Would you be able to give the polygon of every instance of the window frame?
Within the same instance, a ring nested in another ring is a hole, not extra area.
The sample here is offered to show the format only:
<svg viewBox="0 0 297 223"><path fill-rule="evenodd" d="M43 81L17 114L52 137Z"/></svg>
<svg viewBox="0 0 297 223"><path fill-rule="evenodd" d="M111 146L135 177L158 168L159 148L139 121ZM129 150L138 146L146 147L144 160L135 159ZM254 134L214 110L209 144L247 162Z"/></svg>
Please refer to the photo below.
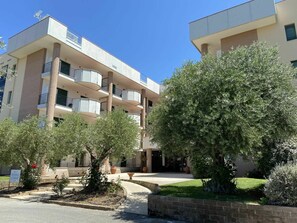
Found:
<svg viewBox="0 0 297 223"><path fill-rule="evenodd" d="M285 32L287 41L291 41L297 39L297 36L295 23L290 24L286 25L285 26ZM288 29L290 28L294 28L295 34L293 37L288 36Z"/></svg>

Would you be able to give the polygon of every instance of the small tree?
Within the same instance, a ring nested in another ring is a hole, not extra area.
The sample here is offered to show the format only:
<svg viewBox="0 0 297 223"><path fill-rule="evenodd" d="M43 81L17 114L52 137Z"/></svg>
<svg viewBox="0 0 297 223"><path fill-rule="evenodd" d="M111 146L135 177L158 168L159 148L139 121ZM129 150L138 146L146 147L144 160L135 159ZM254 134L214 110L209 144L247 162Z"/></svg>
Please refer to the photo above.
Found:
<svg viewBox="0 0 297 223"><path fill-rule="evenodd" d="M35 117L28 118L19 123L15 123L11 120L5 120L0 123L0 129L1 141L0 139L1 154L0 156L4 163L10 165L15 165L21 167L22 171L22 182L25 189L34 189L37 185L39 181L39 177L42 163L41 162L43 157L45 157L51 150L52 140L51 133L48 129L44 128L44 120L33 116Z"/></svg>
<svg viewBox="0 0 297 223"><path fill-rule="evenodd" d="M115 110L97 119L96 123L87 125L77 113L69 116L66 116L64 121L59 125L55 131L57 148L63 150L61 154L64 156L74 154L79 154L87 150L91 157L91 165L90 172L86 179L86 191L91 192L101 192L107 189L106 186L106 177L101 173L100 169L107 157L113 158L128 157L132 155L137 144L138 128L136 122L121 110Z"/></svg>
<svg viewBox="0 0 297 223"><path fill-rule="evenodd" d="M194 153L203 157L207 158L211 180L205 183L205 189L215 192L230 193L236 188L233 180L234 174L233 159L239 155L252 155L255 151L255 147L262 145L263 140L275 138L284 140L296 134L296 120L297 115L296 102L296 91L292 84L293 77L295 73L291 66L283 64L279 61L278 52L276 48L263 43L256 43L250 46L238 48L219 57L208 55L203 58L201 62L195 63L189 62L175 72L172 78L164 82L166 87L161 97L160 103L154 108L151 114L151 134L154 140L168 153L180 154L180 150L190 154ZM201 161L200 157L197 162Z"/></svg>

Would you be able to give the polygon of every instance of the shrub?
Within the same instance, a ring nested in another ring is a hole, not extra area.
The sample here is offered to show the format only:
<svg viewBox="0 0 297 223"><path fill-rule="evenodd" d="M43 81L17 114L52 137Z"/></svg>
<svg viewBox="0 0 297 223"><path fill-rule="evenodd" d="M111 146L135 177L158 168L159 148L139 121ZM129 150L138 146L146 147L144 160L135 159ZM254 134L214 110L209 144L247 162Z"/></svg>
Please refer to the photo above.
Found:
<svg viewBox="0 0 297 223"><path fill-rule="evenodd" d="M297 163L295 162L291 162L289 163L281 166L281 165L278 166L274 169L269 177L269 179L265 186L264 191L265 194L269 200L270 205L271 204L284 205L293 206L297 206L297 189L296 191L297 185Z"/></svg>
<svg viewBox="0 0 297 223"><path fill-rule="evenodd" d="M268 177L273 169L276 165L285 164L290 161L293 161L296 156L297 146L297 144L296 139L289 139L291 140L283 141L277 141L263 142L259 155L256 159L258 167L258 169L264 176Z"/></svg>
<svg viewBox="0 0 297 223"><path fill-rule="evenodd" d="M68 178L67 178L63 175L61 179L58 179L57 175L56 177L56 181L53 185L53 188L52 188L55 193L57 193L58 196L62 195L64 189L68 186L69 182L70 182Z"/></svg>
<svg viewBox="0 0 297 223"><path fill-rule="evenodd" d="M82 177L81 182L82 183L84 187L84 191L88 193L97 192L100 194L107 192L109 184L108 183L108 179L105 173L103 173L98 169L94 168L90 168L90 170L87 174Z"/></svg>
<svg viewBox="0 0 297 223"><path fill-rule="evenodd" d="M121 180L119 176L116 181L112 180L108 188L108 193L111 194L115 194L122 188L121 185Z"/></svg>
<svg viewBox="0 0 297 223"><path fill-rule="evenodd" d="M29 190L36 189L38 185L40 178L39 167L38 169L36 164L31 164L33 165L29 165L23 170L22 179L23 188L27 190Z"/></svg>

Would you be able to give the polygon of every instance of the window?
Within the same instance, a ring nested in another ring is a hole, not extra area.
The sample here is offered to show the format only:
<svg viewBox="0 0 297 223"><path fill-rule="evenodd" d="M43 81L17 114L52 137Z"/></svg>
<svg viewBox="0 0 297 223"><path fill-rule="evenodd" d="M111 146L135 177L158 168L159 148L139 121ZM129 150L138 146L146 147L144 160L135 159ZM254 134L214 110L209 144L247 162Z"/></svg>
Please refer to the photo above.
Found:
<svg viewBox="0 0 297 223"><path fill-rule="evenodd" d="M153 102L150 100L148 100L148 106L151 107L153 106Z"/></svg>
<svg viewBox="0 0 297 223"><path fill-rule="evenodd" d="M293 40L297 38L295 26L295 24L289 24L291 25L286 25L285 28L286 35L287 41Z"/></svg>
<svg viewBox="0 0 297 223"><path fill-rule="evenodd" d="M12 95L12 91L10 91L8 92L7 103L8 105L11 104Z"/></svg>
<svg viewBox="0 0 297 223"><path fill-rule="evenodd" d="M58 88L57 90L56 103L56 104L60 105L67 106L67 99L68 91Z"/></svg>
<svg viewBox="0 0 297 223"><path fill-rule="evenodd" d="M60 72L64 74L69 76L70 74L70 64L65 62L61 60L60 67Z"/></svg>

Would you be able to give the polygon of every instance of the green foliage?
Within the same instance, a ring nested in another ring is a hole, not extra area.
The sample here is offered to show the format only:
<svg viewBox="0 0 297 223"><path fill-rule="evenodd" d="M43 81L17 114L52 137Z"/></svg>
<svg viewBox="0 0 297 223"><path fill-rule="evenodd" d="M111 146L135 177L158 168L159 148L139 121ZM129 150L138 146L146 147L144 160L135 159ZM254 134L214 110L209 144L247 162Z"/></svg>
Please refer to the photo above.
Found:
<svg viewBox="0 0 297 223"><path fill-rule="evenodd" d="M265 186L264 192L268 199L270 204L286 205L293 206L297 206L297 166L296 162L292 162L282 166L276 166L269 177L269 179Z"/></svg>
<svg viewBox="0 0 297 223"><path fill-rule="evenodd" d="M54 131L57 153L60 153L59 158L71 154L80 154L87 151L91 157L91 168L85 179L86 189L87 191L92 192L96 191L99 192L106 191L107 189L105 180L105 176L100 173L100 169L107 157L117 159L123 157L131 157L134 153L134 149L137 145L137 141L139 130L135 121L120 109L117 109L97 119L96 123L87 125L78 114L72 114L65 117L65 119ZM64 150L59 152L60 149Z"/></svg>
<svg viewBox="0 0 297 223"><path fill-rule="evenodd" d="M29 190L36 189L38 185L40 178L40 172L38 168L32 168L29 164L27 167L23 169L21 177L21 179L23 186L24 189Z"/></svg>
<svg viewBox="0 0 297 223"><path fill-rule="evenodd" d="M16 132L16 128L17 126L15 122L14 122L10 119L6 119L0 122L0 156L1 164L9 165L13 164L13 153L11 152L12 144L13 144Z"/></svg>
<svg viewBox="0 0 297 223"><path fill-rule="evenodd" d="M64 189L68 186L69 182L70 182L68 178L67 178L63 175L61 179L58 179L57 175L56 177L56 181L53 185L52 191L53 190L56 194L57 193L58 196L61 196L63 192Z"/></svg>
<svg viewBox="0 0 297 223"><path fill-rule="evenodd" d="M107 190L109 194L115 194L120 190L122 189L120 175L115 182L113 179L109 185L108 190Z"/></svg>
<svg viewBox="0 0 297 223"><path fill-rule="evenodd" d="M209 174L212 178L208 180L202 180L203 184L203 187L205 191L218 193L227 194L231 194L235 193L236 187L236 183L234 179L235 175L235 170L234 165L231 160L227 160L229 161L226 161L225 165L211 165L209 169L210 173ZM214 166L217 168L212 168Z"/></svg>
<svg viewBox="0 0 297 223"><path fill-rule="evenodd" d="M216 179L217 175L215 169L228 169L228 160L240 155L244 156L253 154L256 147L260 147L264 139L280 139L284 140L296 134L296 119L297 115L296 102L296 91L292 84L294 70L291 66L283 64L279 61L278 52L276 48L263 43L255 43L247 47L241 47L217 57L209 55L205 56L202 61L197 63L189 62L176 71L171 79L165 81L165 90L161 96L160 103L155 107L150 115L151 128L149 130L154 142L158 143L162 150L169 154L200 154L211 160L211 178L220 184L220 179Z"/></svg>
<svg viewBox="0 0 297 223"><path fill-rule="evenodd" d="M258 149L259 151L254 156L257 162L258 168L258 169L262 174L264 176L268 177L273 169L276 165L285 164L290 161L292 161L296 159L297 151L297 146L296 139L289 139L291 140L283 141L276 141L276 140L268 142L264 142L262 146Z"/></svg>
<svg viewBox="0 0 297 223"><path fill-rule="evenodd" d="M14 123L11 119L6 119L0 122L0 153L1 163L8 165L15 165L21 167L22 171L22 181L24 188L29 189L36 188L39 180L40 172L42 164L42 159L50 154L52 144L52 134L48 129L44 128L45 122L43 118L38 118L34 116L26 119L19 123ZM32 165L39 168L32 168Z"/></svg>
<svg viewBox="0 0 297 223"><path fill-rule="evenodd" d="M99 170L98 165L94 160L90 169L90 172L81 179L82 183L84 186L84 191L88 193L96 192L101 194L105 193L108 189L109 183L108 184L108 179L105 173L103 173Z"/></svg>
<svg viewBox="0 0 297 223"><path fill-rule="evenodd" d="M85 151L84 150L86 144L87 136L87 131L88 125L78 113L73 113L63 116L64 120L60 123L58 123L56 127L53 128L54 148L52 151L53 155L50 157L53 159L52 162L53 163L69 155L78 155Z"/></svg>

